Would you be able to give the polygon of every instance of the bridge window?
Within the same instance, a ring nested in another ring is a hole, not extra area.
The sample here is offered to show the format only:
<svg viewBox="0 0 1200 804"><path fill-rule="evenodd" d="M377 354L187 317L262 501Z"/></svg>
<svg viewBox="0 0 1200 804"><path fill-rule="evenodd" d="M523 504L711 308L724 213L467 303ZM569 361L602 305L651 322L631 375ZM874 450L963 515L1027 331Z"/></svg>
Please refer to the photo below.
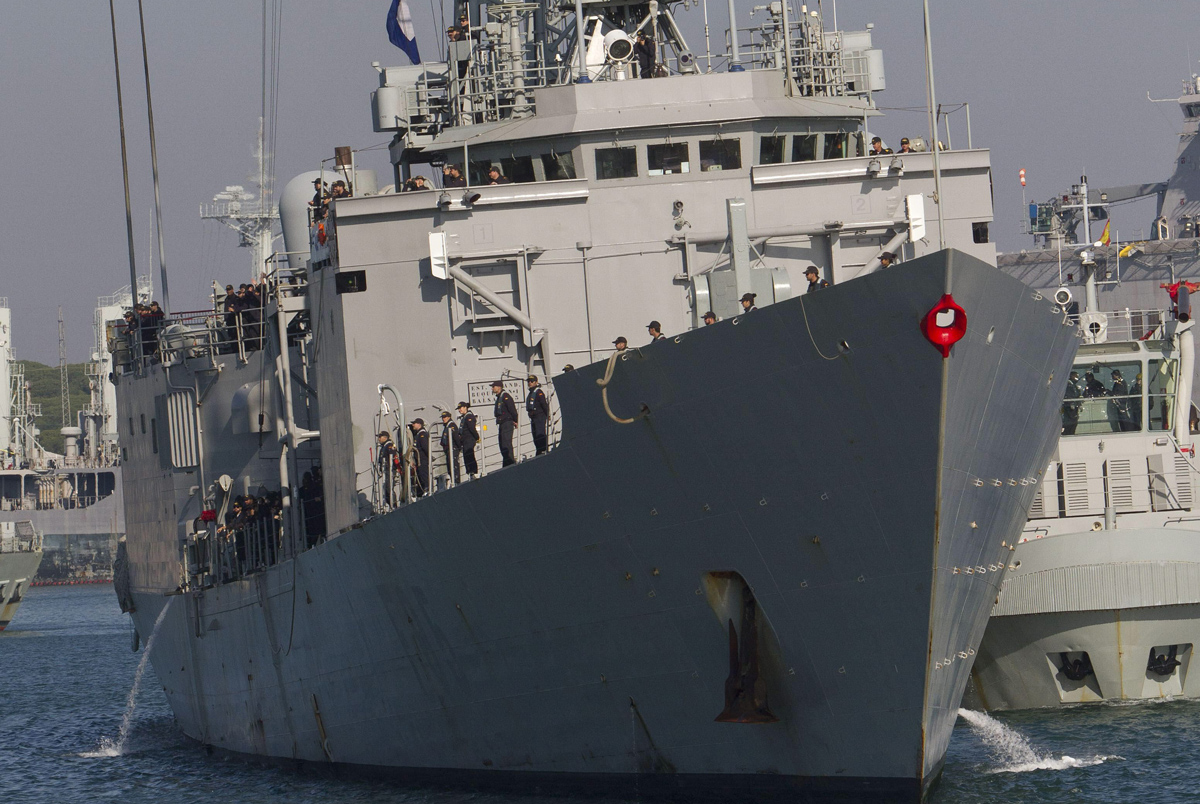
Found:
<svg viewBox="0 0 1200 804"><path fill-rule="evenodd" d="M824 160L837 159L849 157L849 137L847 133L840 132L838 133L829 133L825 134L824 150Z"/></svg>
<svg viewBox="0 0 1200 804"><path fill-rule="evenodd" d="M763 165L783 163L786 144L786 135L772 135L760 137L760 154L758 163Z"/></svg>
<svg viewBox="0 0 1200 804"><path fill-rule="evenodd" d="M1069 379L1062 408L1062 432L1063 436L1105 434L1140 431L1142 427L1143 396L1142 365L1139 361L1122 361L1093 364L1078 367L1071 372L1074 376ZM1155 413L1151 410L1151 428L1156 429L1153 425ZM1151 395L1151 406L1159 404ZM1174 361L1153 361L1157 363Z"/></svg>
<svg viewBox="0 0 1200 804"><path fill-rule="evenodd" d="M596 176L598 180L633 178L638 175L637 168L636 147L614 147L612 148L598 148L595 153L596 165Z"/></svg>
<svg viewBox="0 0 1200 804"><path fill-rule="evenodd" d="M1161 431L1173 429L1175 411L1175 396L1178 373L1178 361L1174 359L1150 360L1147 387L1149 393L1148 406L1149 429Z"/></svg>
<svg viewBox="0 0 1200 804"><path fill-rule="evenodd" d="M551 181L575 179L576 175L573 156L570 152L560 154L551 152L547 154L543 154L540 158L545 180Z"/></svg>
<svg viewBox="0 0 1200 804"><path fill-rule="evenodd" d="M811 134L793 136L792 161L796 162L813 161L817 159L817 139L818 135Z"/></svg>
<svg viewBox="0 0 1200 804"><path fill-rule="evenodd" d="M1183 107L1186 118L1191 119L1200 116L1200 104L1185 104Z"/></svg>
<svg viewBox="0 0 1200 804"><path fill-rule="evenodd" d="M647 146L648 175L654 176L679 174L690 172L689 148L687 143L661 143Z"/></svg>
<svg viewBox="0 0 1200 804"><path fill-rule="evenodd" d="M737 170L741 168L740 148L740 140L736 138L705 141L700 141L699 147L701 171Z"/></svg>

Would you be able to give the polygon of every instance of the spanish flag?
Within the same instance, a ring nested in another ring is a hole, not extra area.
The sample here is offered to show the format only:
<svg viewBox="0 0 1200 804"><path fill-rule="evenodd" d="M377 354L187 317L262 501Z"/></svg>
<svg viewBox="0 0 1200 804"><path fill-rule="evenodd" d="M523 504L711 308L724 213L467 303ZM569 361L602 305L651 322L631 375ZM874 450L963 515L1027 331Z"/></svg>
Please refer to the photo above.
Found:
<svg viewBox="0 0 1200 804"><path fill-rule="evenodd" d="M1110 235L1110 230L1111 220L1105 222L1106 223L1099 241L1099 245L1106 246L1110 245L1111 240Z"/></svg>

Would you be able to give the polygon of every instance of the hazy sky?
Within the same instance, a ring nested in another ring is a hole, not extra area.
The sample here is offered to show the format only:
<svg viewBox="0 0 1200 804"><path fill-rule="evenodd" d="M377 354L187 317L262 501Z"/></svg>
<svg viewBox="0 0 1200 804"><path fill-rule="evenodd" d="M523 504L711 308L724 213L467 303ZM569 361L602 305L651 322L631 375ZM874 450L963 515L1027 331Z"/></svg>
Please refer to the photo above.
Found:
<svg viewBox="0 0 1200 804"><path fill-rule="evenodd" d="M1021 228L1024 211L1017 170L1028 170L1028 200L1043 200L1074 183L1085 169L1095 187L1166 179L1170 171L1182 121L1176 104L1150 104L1145 96L1176 98L1200 55L1188 49L1200 26L1200 5L1156 0L1127 3L1069 1L931 0L937 89L941 103L970 102L974 145L992 149L996 214L991 237L1006 251L1029 246ZM48 2L0 0L0 137L10 180L0 198L0 291L14 310L14 337L18 358L57 362L56 306L65 307L69 360L86 360L92 349L92 313L97 298L129 283L108 5L104 0ZM260 3L208 0L186 3L145 0L172 303L177 310L205 307L211 281L246 281L250 258L230 230L198 218L198 207L229 184L249 184L260 109ZM391 136L371 131L369 93L378 83L371 61L402 65L406 58L388 42L383 24L389 0L284 0L276 159L279 185L331 156L336 145L378 149L358 155L359 164L390 177L385 145ZM835 5L840 29L853 30L874 22L875 44L884 51L888 88L876 101L888 115L872 127L894 146L904 134L926 134L924 113L902 109L925 104L920 0L843 0ZM136 0L117 0L139 272L150 265L153 211ZM436 58L435 0L411 0L425 60ZM1123 240L1145 230L1154 211L1144 203L1118 207L1113 216ZM695 51L703 49L698 7L679 14ZM713 0L709 8L714 41L723 40L726 4ZM960 111L951 121L954 146L965 146L965 119ZM736 0L743 26L752 5L766 0ZM826 0L824 7L830 25L835 4Z"/></svg>

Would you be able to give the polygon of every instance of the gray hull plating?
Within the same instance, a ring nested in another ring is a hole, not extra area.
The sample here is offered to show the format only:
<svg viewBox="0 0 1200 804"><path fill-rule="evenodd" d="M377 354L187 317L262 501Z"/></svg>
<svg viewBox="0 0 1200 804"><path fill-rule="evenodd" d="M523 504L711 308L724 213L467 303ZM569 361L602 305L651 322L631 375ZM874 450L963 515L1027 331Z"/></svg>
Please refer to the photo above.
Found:
<svg viewBox="0 0 1200 804"><path fill-rule="evenodd" d="M608 398L618 416L634 416L644 404L650 416L623 427L605 416L596 382L601 363L554 379L567 430L558 450L371 520L250 579L180 596L146 584L136 556L168 552L177 534L130 535L137 627L146 635L163 605L170 604L151 658L183 731L208 745L261 756L450 774L464 781L573 780L651 791L702 784L733 798L780 789L918 798L941 766L971 661L1036 487L1032 480L1056 443L1059 400L1074 351L1075 333L1040 295L976 259L944 252L645 347L617 363ZM719 723L729 662L727 623L705 591L712 572L738 572L752 588L762 620L761 667L775 724ZM969 331L945 361L918 330L918 322L941 296L952 257L954 297L969 313Z"/></svg>
<svg viewBox="0 0 1200 804"><path fill-rule="evenodd" d="M0 631L4 630L14 618L26 592L35 575L42 556L41 550L27 552L0 553Z"/></svg>
<svg viewBox="0 0 1200 804"><path fill-rule="evenodd" d="M1135 700L1200 695L1200 677L1189 674L1193 651L1200 642L1200 549L1195 532L1176 527L1155 527L1069 533L1022 543L1016 553L1022 565L1010 576L990 621L972 673L967 704L991 710L1022 709L1112 700ZM1179 667L1164 675L1148 669L1149 653L1166 654L1171 645L1180 646ZM1062 653L1073 659L1086 652L1093 672L1081 680L1072 680L1062 673Z"/></svg>

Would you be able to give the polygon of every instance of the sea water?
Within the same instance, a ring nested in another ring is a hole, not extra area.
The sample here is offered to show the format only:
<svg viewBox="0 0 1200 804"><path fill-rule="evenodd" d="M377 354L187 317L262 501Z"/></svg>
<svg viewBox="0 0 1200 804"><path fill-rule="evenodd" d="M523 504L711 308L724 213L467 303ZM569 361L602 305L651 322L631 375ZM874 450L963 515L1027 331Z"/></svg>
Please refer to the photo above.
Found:
<svg viewBox="0 0 1200 804"><path fill-rule="evenodd" d="M265 804L339 803L424 804L571 804L570 800L407 788L391 783L342 778L272 767L211 754L178 732L152 668L145 665L139 691L130 695L144 653L131 652L132 629L109 586L31 588L12 626L0 638L0 794L4 800L32 804L71 802L203 804L253 802ZM1196 779L1200 777L1200 702L1174 701L1160 703L1088 706L996 714L961 712L932 804L993 804L997 802L1118 803L1150 801L1159 804L1196 801Z"/></svg>

